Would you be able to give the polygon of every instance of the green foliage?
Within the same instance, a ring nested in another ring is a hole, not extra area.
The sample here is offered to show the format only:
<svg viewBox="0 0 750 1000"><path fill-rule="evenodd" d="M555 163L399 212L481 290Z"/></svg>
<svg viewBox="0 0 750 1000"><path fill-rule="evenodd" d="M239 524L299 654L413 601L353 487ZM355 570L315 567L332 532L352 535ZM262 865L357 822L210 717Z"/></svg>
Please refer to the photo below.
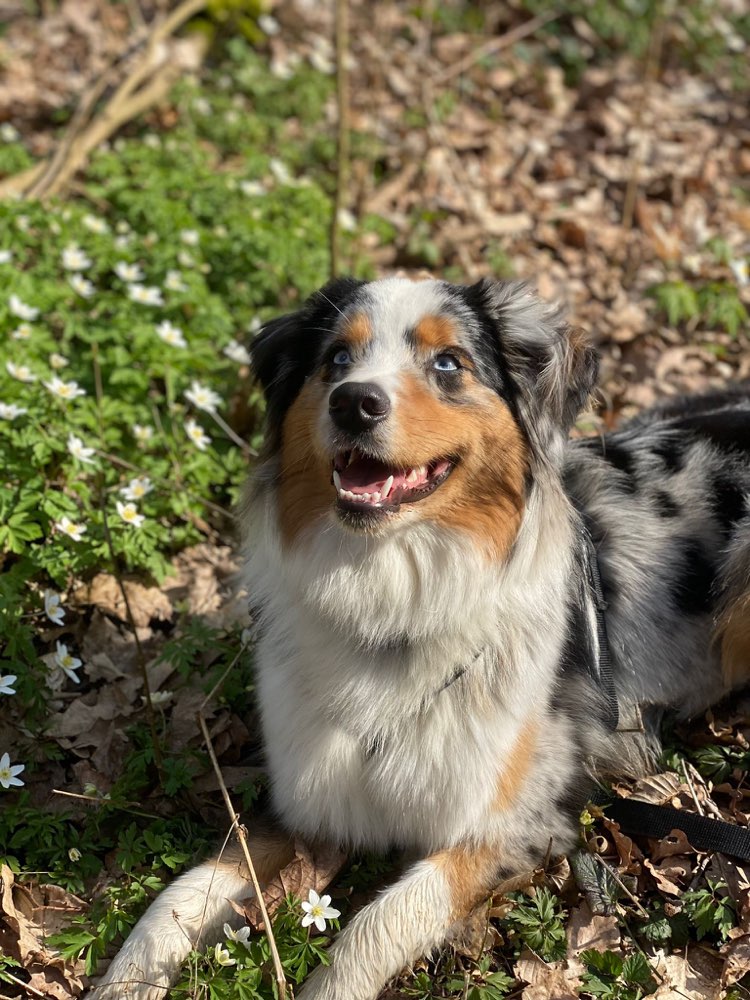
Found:
<svg viewBox="0 0 750 1000"><path fill-rule="evenodd" d="M436 998L454 998L464 1000L502 1000L517 986L517 980L503 971L492 968L492 956L487 952L476 961L471 969L465 969L461 975L451 962L446 963L447 968L439 967L433 976L423 971L417 973L409 983L400 989L405 995L420 1000L436 1000Z"/></svg>
<svg viewBox="0 0 750 1000"><path fill-rule="evenodd" d="M601 952L586 950L581 953L580 958L587 970L582 979L582 994L609 1000L638 1000L655 992L657 988L657 983L652 974L645 956L639 951L623 959L619 954L609 951Z"/></svg>
<svg viewBox="0 0 750 1000"><path fill-rule="evenodd" d="M729 931L736 925L737 919L736 906L733 899L726 892L726 885L720 880L708 880L707 887L686 892L681 898L682 908L696 932L699 941L706 936L714 937L724 942L728 937Z"/></svg>
<svg viewBox="0 0 750 1000"><path fill-rule="evenodd" d="M192 954L186 978L176 984L171 995L175 997L190 995L208 996L217 1000L273 1000L276 996L273 964L267 937L263 935L253 935L245 942L231 939L203 954ZM274 935L285 976L293 984L300 984L314 966L329 963L327 952L328 937L310 934L300 923L303 913L298 900L289 895L273 922ZM338 930L339 920L331 920L333 930Z"/></svg>
<svg viewBox="0 0 750 1000"><path fill-rule="evenodd" d="M20 969L20 963L9 956L0 953L0 982L11 983L18 978L16 974L10 970Z"/></svg>
<svg viewBox="0 0 750 1000"><path fill-rule="evenodd" d="M694 320L699 320L710 328L723 328L733 336L748 319L747 311L740 299L735 284L717 281L694 287L683 281L668 281L652 287L649 292L655 299L660 308L666 315L669 325L675 326Z"/></svg>
<svg viewBox="0 0 750 1000"><path fill-rule="evenodd" d="M685 913L681 912L667 914L662 900L656 900L650 910L648 921L640 926L639 933L646 942L656 947L667 945L674 947L682 947L688 942L690 934L690 923Z"/></svg>
<svg viewBox="0 0 750 1000"><path fill-rule="evenodd" d="M519 894L511 894L510 898L517 899L516 905L502 921L512 942L514 938L519 942L524 944L545 961L554 961L563 957L566 953L566 935L563 921L564 913L559 899L546 888L538 888L530 898Z"/></svg>

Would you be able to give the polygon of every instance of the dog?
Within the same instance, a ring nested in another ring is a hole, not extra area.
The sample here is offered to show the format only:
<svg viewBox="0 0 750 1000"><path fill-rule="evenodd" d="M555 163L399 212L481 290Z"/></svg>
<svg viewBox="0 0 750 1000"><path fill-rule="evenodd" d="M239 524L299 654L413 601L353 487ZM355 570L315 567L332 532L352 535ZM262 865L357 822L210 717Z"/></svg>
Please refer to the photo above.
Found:
<svg viewBox="0 0 750 1000"><path fill-rule="evenodd" d="M330 949L331 965L317 969L300 990L302 1000L374 1000L388 980L435 947L498 883L576 846L579 814L599 775L644 773L658 750L658 718L666 709L691 717L746 681L750 672L750 391L742 388L664 403L602 438L571 440L568 434L595 386L598 356L583 336L521 283L484 280L470 286L389 277L375 282L337 279L312 296L299 311L266 324L252 345L253 364L267 402L267 445L251 483L244 522L245 582L261 624L257 648L258 690L276 826L257 831L249 844L262 885L293 855L292 835L358 850L406 849L418 858L401 878L353 916ZM225 921L239 920L229 901L252 895L240 853L232 848L186 873L162 893L138 923L94 994L98 1000L161 998L191 946L214 944ZM611 660L611 691L602 675Z"/></svg>

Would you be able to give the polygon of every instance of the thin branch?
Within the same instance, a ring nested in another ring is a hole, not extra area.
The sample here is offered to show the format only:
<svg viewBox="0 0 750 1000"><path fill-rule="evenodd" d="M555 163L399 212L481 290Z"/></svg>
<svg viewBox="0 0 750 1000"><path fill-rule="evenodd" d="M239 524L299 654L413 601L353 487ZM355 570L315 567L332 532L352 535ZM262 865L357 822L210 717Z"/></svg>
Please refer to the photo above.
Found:
<svg viewBox="0 0 750 1000"><path fill-rule="evenodd" d="M441 84L449 81L460 75L481 59L510 46L533 34L541 27L561 17L562 11L549 11L538 15L500 36L489 40L451 66L432 77L434 83Z"/></svg>
<svg viewBox="0 0 750 1000"><path fill-rule="evenodd" d="M235 811L220 769L214 750L209 732L203 714L199 711L197 718L226 807L241 846L256 895L256 899L264 922L274 965L279 996L279 1000L284 1000L288 995L288 988L264 898L251 856L248 848L246 828L239 821L239 814Z"/></svg>
<svg viewBox="0 0 750 1000"><path fill-rule="evenodd" d="M349 0L335 0L335 40L337 95L337 141L336 186L330 232L330 277L336 277L340 271L340 217L346 205L349 173L350 145L350 109L348 64L349 54Z"/></svg>

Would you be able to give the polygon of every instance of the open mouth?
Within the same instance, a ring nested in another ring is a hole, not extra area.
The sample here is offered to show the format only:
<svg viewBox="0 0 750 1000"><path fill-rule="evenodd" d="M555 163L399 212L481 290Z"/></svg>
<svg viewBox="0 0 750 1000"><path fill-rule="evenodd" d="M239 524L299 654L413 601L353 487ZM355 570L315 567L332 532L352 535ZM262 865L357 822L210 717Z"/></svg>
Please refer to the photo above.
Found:
<svg viewBox="0 0 750 1000"><path fill-rule="evenodd" d="M394 511L403 503L413 503L425 498L437 489L448 477L455 466L455 461L447 458L436 459L426 465L407 467L392 466L355 449L338 453L333 462L332 482L336 490L339 505L347 510L369 510Z"/></svg>

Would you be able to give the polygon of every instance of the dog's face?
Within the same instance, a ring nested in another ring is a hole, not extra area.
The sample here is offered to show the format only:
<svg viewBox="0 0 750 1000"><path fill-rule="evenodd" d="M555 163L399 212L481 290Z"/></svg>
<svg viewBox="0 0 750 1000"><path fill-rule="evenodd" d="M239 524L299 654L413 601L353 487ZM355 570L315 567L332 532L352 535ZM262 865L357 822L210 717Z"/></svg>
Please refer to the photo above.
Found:
<svg viewBox="0 0 750 1000"><path fill-rule="evenodd" d="M281 535L288 544L309 525L327 519L353 532L383 533L424 520L469 532L494 558L506 554L520 525L530 471L537 451L554 448L554 438L564 434L592 383L595 365L589 351L522 286L484 282L468 287L393 278L371 283L336 281L314 295L301 311L268 324L253 344L254 365L267 395L270 446L278 455L278 498Z"/></svg>

